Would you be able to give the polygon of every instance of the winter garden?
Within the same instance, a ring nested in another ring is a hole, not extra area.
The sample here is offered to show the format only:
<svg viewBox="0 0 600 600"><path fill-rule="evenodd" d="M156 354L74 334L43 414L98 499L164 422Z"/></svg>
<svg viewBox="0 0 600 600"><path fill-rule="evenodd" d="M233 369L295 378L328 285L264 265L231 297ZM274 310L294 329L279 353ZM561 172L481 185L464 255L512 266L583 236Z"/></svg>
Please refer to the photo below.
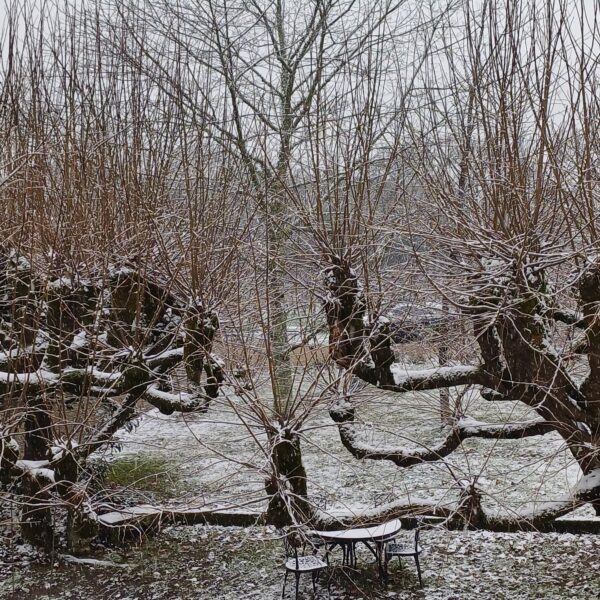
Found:
<svg viewBox="0 0 600 600"><path fill-rule="evenodd" d="M583 0L299 0L92 0L81 2L5 0L0 16L0 599L269 599L284 597L345 599L594 598L600 595L600 244L598 55L600 3ZM362 543L338 541L363 532ZM413 549L399 561L401 542ZM375 535L398 523L393 535Z"/></svg>

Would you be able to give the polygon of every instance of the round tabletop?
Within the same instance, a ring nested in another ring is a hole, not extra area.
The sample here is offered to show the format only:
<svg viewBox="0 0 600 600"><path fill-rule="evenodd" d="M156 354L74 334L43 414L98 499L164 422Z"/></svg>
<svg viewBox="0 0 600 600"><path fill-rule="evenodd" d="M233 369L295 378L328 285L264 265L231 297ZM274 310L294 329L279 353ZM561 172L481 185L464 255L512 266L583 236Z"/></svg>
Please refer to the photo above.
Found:
<svg viewBox="0 0 600 600"><path fill-rule="evenodd" d="M398 518L377 526L364 528L354 528L342 530L326 531L311 531L310 533L324 540L339 541L367 541L372 540L376 542L384 540L392 537L400 531L401 527L401 522Z"/></svg>

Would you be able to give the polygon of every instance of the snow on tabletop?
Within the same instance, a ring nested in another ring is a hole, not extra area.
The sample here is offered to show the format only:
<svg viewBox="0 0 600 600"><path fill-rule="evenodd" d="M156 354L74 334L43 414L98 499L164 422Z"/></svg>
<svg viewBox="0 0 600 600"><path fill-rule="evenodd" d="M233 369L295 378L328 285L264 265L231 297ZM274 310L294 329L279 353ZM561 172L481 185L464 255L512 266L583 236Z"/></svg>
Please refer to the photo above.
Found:
<svg viewBox="0 0 600 600"><path fill-rule="evenodd" d="M354 540L361 539L372 539L392 535L401 530L401 519L395 519L376 526L361 528L346 528L341 530L325 531L311 531L311 533L324 538L333 539L350 539Z"/></svg>

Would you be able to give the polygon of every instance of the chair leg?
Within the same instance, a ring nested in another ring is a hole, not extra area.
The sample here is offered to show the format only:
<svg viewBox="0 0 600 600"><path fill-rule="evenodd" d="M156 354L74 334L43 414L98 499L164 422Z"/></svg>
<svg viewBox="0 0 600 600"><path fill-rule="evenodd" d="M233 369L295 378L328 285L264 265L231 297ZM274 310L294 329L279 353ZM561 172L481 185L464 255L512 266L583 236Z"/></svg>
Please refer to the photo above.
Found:
<svg viewBox="0 0 600 600"><path fill-rule="evenodd" d="M300 573L296 572L298 573L295 573L295 596L296 600L298 599L299 589L299 587Z"/></svg>
<svg viewBox="0 0 600 600"><path fill-rule="evenodd" d="M288 571L286 570L284 578L282 593L282 599L283 599L285 595L285 591L288 574Z"/></svg>
<svg viewBox="0 0 600 600"><path fill-rule="evenodd" d="M313 571L312 576L313 592L316 597L316 588L317 572Z"/></svg>
<svg viewBox="0 0 600 600"><path fill-rule="evenodd" d="M423 588L422 577L421 571L419 558L418 555L415 555L415 560L418 576L420 588Z"/></svg>

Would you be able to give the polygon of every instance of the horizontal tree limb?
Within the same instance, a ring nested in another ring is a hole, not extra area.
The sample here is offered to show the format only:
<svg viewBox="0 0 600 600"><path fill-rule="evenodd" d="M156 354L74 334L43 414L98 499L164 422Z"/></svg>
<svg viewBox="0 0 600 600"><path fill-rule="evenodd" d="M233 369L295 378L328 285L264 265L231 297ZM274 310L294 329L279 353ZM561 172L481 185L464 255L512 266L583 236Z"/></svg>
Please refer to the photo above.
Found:
<svg viewBox="0 0 600 600"><path fill-rule="evenodd" d="M435 446L418 449L402 447L393 447L379 448L361 441L358 436L354 422L354 409L347 401L338 403L330 411L333 420L337 422L341 441L356 459L388 460L401 467L407 467L425 462L434 462L444 458L456 450L464 440L471 438L494 439L517 439L538 435L543 435L555 429L552 423L538 420L516 423L505 423L495 424L480 422L466 417L455 421L445 439Z"/></svg>
<svg viewBox="0 0 600 600"><path fill-rule="evenodd" d="M485 369L481 366L474 366L462 365L442 367L431 369L410 371L403 369L399 363L394 363L389 368L394 380L393 385L380 386L395 392L422 391L466 385L482 384L485 380Z"/></svg>
<svg viewBox="0 0 600 600"><path fill-rule="evenodd" d="M175 347L156 354L144 356L144 361L151 370L158 369L164 371L177 365L183 360L184 351L183 347Z"/></svg>
<svg viewBox="0 0 600 600"><path fill-rule="evenodd" d="M412 391L424 391L468 385L480 385L488 387L494 384L493 379L483 366L461 365L449 366L418 370L406 370L401 363L394 363L385 367L378 367L363 360L351 362L336 358L336 363L350 371L362 380L383 390L401 393Z"/></svg>
<svg viewBox="0 0 600 600"><path fill-rule="evenodd" d="M0 371L0 388L5 394L10 391L17 392L26 389L34 392L63 384L80 387L88 385L104 386L108 384L116 385L121 376L121 372L104 372L91 367L84 369L66 369L60 374L48 370L40 369L36 371L20 373L13 373Z"/></svg>
<svg viewBox="0 0 600 600"><path fill-rule="evenodd" d="M456 507L435 506L417 501L412 503L403 501L398 503L391 503L361 514L331 515L321 510L315 518L315 527L324 531L345 528L375 526L396 518L401 518L403 529L412 529L420 522L426 525L440 526L452 530L462 530L465 526L465 522L456 511ZM528 515L500 516L485 514L485 522L478 526L470 523L472 529L500 532L517 532L522 531L600 534L600 521L588 519L559 519L583 504L566 501L553 507L548 506Z"/></svg>
<svg viewBox="0 0 600 600"><path fill-rule="evenodd" d="M201 508L180 508L153 506L136 506L101 514L97 518L101 535L105 537L121 539L125 537L155 530L170 524L183 524L188 525L199 524L244 527L265 524L265 517L263 513L230 511Z"/></svg>
<svg viewBox="0 0 600 600"><path fill-rule="evenodd" d="M37 370L37 371L22 373L16 373L0 371L0 390L2 393L19 392L25 389L35 391L58 385L61 382L56 374L46 370Z"/></svg>
<svg viewBox="0 0 600 600"><path fill-rule="evenodd" d="M449 507L435 502L419 501L412 501L407 498L402 498L375 508L357 512L349 510L345 513L332 515L324 510L315 510L314 523L314 528L324 531L329 531L343 528L366 527L375 526L397 518L402 518L402 526L406 527L406 522L412 520L417 516L429 516L447 523L452 519L455 514L456 504L452 503Z"/></svg>
<svg viewBox="0 0 600 600"><path fill-rule="evenodd" d="M179 412L183 413L194 412L205 409L210 398L201 394L194 394L183 392L168 392L159 389L157 385L150 385L143 394L143 398L158 409L162 414L171 414L174 412Z"/></svg>
<svg viewBox="0 0 600 600"><path fill-rule="evenodd" d="M489 423L481 422L468 418L464 418L457 421L456 427L462 440L473 438L505 440L518 439L540 435L544 435L555 430L555 426L552 422L541 420L533 420L524 422L508 423Z"/></svg>

